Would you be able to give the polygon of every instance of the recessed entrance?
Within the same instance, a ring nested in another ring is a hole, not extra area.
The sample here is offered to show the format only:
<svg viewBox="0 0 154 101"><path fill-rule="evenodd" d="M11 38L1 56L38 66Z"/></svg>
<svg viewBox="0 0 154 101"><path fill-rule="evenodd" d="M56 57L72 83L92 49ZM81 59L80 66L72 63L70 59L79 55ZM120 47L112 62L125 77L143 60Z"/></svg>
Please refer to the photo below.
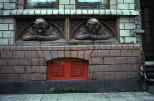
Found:
<svg viewBox="0 0 154 101"><path fill-rule="evenodd" d="M48 80L87 80L88 78L88 61L80 59L72 58L58 58L60 59L55 59L48 62Z"/></svg>

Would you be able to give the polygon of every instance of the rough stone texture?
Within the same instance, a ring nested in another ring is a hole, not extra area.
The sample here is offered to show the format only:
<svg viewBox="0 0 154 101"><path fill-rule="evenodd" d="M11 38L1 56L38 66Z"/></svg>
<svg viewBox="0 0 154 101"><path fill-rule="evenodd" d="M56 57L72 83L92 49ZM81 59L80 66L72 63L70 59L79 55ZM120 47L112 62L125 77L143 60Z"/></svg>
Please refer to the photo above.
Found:
<svg viewBox="0 0 154 101"><path fill-rule="evenodd" d="M0 17L0 45L13 45L14 43L15 37L14 39L15 35L15 19L14 18L6 17L4 18Z"/></svg>
<svg viewBox="0 0 154 101"><path fill-rule="evenodd" d="M136 43L137 41L136 32L138 29L136 27L137 25L135 21L135 17L120 17L118 23L118 25L119 29L118 27L120 38L120 43Z"/></svg>
<svg viewBox="0 0 154 101"><path fill-rule="evenodd" d="M47 61L58 58L64 58L62 57L71 58L78 58L86 60L90 61L89 62L89 79L104 80L121 79L138 78L139 67L142 65L142 48L140 45L136 44L114 44L112 45L96 45L95 47L92 45L70 46L39 46L1 46L0 49L0 79L14 79L35 80L46 80L47 74Z"/></svg>
<svg viewBox="0 0 154 101"><path fill-rule="evenodd" d="M11 10L16 9L16 0L0 0L0 9L5 10Z"/></svg>
<svg viewBox="0 0 154 101"><path fill-rule="evenodd" d="M0 95L0 97L1 101L11 101L9 100L14 101L69 101L67 100L72 101L79 101L77 100L84 101L94 100L99 101L153 101L154 97L154 95L151 94L146 92L117 92L111 93L111 92L109 93L83 93L67 94L20 94L10 95L12 94Z"/></svg>

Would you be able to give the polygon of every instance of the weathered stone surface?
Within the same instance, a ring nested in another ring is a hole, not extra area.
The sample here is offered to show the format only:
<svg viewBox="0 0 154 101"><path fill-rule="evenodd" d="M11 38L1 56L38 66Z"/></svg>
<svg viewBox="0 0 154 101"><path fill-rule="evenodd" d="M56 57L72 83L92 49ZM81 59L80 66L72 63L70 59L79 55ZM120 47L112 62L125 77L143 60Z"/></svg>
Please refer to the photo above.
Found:
<svg viewBox="0 0 154 101"><path fill-rule="evenodd" d="M102 64L104 65L90 65L89 68L89 72L94 72L92 71L99 72L111 72L109 71L114 72L137 72L139 70L140 66L141 65L133 64L120 64L110 65L106 65Z"/></svg>
<svg viewBox="0 0 154 101"><path fill-rule="evenodd" d="M132 50L121 50L121 56L132 56Z"/></svg>
<svg viewBox="0 0 154 101"><path fill-rule="evenodd" d="M93 47L95 46L82 46L81 48L74 46L65 47L55 46L54 47L50 46L34 46L36 47L28 46L4 46L0 47L0 75L5 75L0 78L5 79L3 78L18 79L32 80L46 79L47 71L47 61L57 58L61 58L65 56L69 58L77 58L84 59L89 61L89 79L93 79L92 78L93 75L95 79L116 79L133 78L138 76L137 72L138 72L139 68L142 64L142 57L140 53L140 49L139 45L121 45L117 44L119 45L100 45ZM13 77L9 76L13 74ZM42 75L41 77L38 75Z"/></svg>
<svg viewBox="0 0 154 101"><path fill-rule="evenodd" d="M121 50L110 50L110 56L120 56L121 52Z"/></svg>
<svg viewBox="0 0 154 101"><path fill-rule="evenodd" d="M25 71L24 67L22 66L1 66L0 69L0 73L8 73L12 74L19 73L24 73Z"/></svg>
<svg viewBox="0 0 154 101"><path fill-rule="evenodd" d="M140 62L139 58L137 57L105 57L104 60L104 64L132 64L135 63L133 64L137 63L136 64Z"/></svg>
<svg viewBox="0 0 154 101"><path fill-rule="evenodd" d="M119 80L123 79L127 79L127 72L92 72L91 76L92 74L91 78L92 76L91 80L93 78L96 80L118 80L119 78Z"/></svg>
<svg viewBox="0 0 154 101"><path fill-rule="evenodd" d="M104 57L104 64L116 64L115 57Z"/></svg>
<svg viewBox="0 0 154 101"><path fill-rule="evenodd" d="M79 54L78 53L80 52L76 51L71 51L71 57L75 58L78 57Z"/></svg>
<svg viewBox="0 0 154 101"><path fill-rule="evenodd" d="M47 64L47 60L46 62L44 58L32 58L32 65L35 66L46 66Z"/></svg>
<svg viewBox="0 0 154 101"><path fill-rule="evenodd" d="M6 59L0 59L0 66L6 66L7 64L7 63Z"/></svg>
<svg viewBox="0 0 154 101"><path fill-rule="evenodd" d="M58 56L59 58L63 58L64 56L64 51L58 51ZM72 58L72 55L71 56Z"/></svg>
<svg viewBox="0 0 154 101"><path fill-rule="evenodd" d="M71 51L70 50L66 51L65 49L64 53L64 57L71 57Z"/></svg>
<svg viewBox="0 0 154 101"><path fill-rule="evenodd" d="M5 73L4 74L0 74L0 79L3 80L3 79L6 80L11 80L20 79L20 75L18 74Z"/></svg>
<svg viewBox="0 0 154 101"><path fill-rule="evenodd" d="M15 53L15 57L18 58L24 58L25 56L25 52L23 51L16 51Z"/></svg>
<svg viewBox="0 0 154 101"><path fill-rule="evenodd" d="M110 56L110 51L112 50L95 50L91 51L90 57L91 56Z"/></svg>
<svg viewBox="0 0 154 101"><path fill-rule="evenodd" d="M83 59L84 59L85 55L85 51L78 51L78 58Z"/></svg>
<svg viewBox="0 0 154 101"><path fill-rule="evenodd" d="M89 61L90 64L103 64L103 58L101 57L91 57Z"/></svg>
<svg viewBox="0 0 154 101"><path fill-rule="evenodd" d="M92 50L86 50L85 53L84 59L86 60L90 60L90 58Z"/></svg>
<svg viewBox="0 0 154 101"><path fill-rule="evenodd" d="M105 92L101 93L78 93L62 94L2 94L0 95L1 101L11 101L9 100L14 101L56 101L58 98L58 101L67 101L65 100L74 101L78 101L76 100L85 101L89 101L90 98L90 100L103 101L130 101L128 100L133 101L153 101L154 97L154 95L150 93L146 92L110 92L104 93Z"/></svg>
<svg viewBox="0 0 154 101"><path fill-rule="evenodd" d="M25 68L25 72L28 73L46 73L47 71L47 66L26 66Z"/></svg>
<svg viewBox="0 0 154 101"><path fill-rule="evenodd" d="M46 74L42 73L24 73L26 74L22 74L18 75L20 76L20 79L25 80L46 80Z"/></svg>

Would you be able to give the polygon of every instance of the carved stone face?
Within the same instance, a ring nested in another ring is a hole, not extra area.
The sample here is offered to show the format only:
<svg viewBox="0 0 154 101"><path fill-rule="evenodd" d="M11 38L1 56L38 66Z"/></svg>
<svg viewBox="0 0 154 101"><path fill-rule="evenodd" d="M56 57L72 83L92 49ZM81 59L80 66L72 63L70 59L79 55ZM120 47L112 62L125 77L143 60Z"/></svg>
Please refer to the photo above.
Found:
<svg viewBox="0 0 154 101"><path fill-rule="evenodd" d="M90 19L89 19L86 25L86 26L88 30L88 32L93 33L97 33L101 27L100 23L96 18L92 18Z"/></svg>
<svg viewBox="0 0 154 101"><path fill-rule="evenodd" d="M36 19L32 27L32 32L33 30L35 34L40 35L45 35L46 31L49 29L49 25L44 19L40 18L39 18L37 19Z"/></svg>

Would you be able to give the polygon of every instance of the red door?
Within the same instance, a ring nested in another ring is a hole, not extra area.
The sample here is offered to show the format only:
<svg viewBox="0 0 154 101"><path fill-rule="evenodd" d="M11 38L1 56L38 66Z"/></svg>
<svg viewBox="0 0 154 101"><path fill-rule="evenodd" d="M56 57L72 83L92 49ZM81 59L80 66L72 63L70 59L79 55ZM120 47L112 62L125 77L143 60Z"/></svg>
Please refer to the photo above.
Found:
<svg viewBox="0 0 154 101"><path fill-rule="evenodd" d="M68 59L56 59L48 62L48 80L87 80L88 78L88 62L84 60L77 59L73 59L72 58Z"/></svg>

